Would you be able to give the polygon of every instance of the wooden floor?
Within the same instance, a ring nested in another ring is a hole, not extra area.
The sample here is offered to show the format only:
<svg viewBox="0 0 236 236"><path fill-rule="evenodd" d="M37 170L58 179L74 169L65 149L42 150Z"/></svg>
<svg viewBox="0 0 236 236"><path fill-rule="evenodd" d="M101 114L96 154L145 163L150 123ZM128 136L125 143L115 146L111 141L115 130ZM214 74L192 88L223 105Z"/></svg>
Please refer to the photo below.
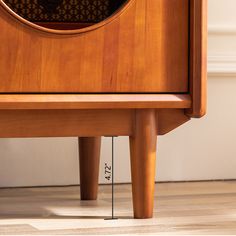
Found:
<svg viewBox="0 0 236 236"><path fill-rule="evenodd" d="M99 200L90 202L81 202L79 199L79 187L26 188L12 189L0 189L0 235L18 235L22 234L27 235L110 235L132 235L137 234L141 235L176 234L236 234L236 182L231 181L227 182L171 183L162 183L156 185L155 203L155 218L146 220L136 220L132 219L132 212L131 189L131 185L116 185L115 190L116 204L115 211L119 219L114 221L107 221L103 219L111 215L111 203L110 186L100 186L99 193Z"/></svg>

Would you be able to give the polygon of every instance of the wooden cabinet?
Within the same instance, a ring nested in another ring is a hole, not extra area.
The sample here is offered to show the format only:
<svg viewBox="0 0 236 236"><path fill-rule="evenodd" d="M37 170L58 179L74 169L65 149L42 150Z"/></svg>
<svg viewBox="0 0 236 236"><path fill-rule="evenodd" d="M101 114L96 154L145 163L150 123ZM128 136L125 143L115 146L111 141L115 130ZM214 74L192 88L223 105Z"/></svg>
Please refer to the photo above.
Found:
<svg viewBox="0 0 236 236"><path fill-rule="evenodd" d="M21 23L1 9L3 15L0 19L1 29L5 32L1 36L1 42L6 46L0 50L5 59L0 61L0 92L39 92L82 93L86 92L93 93L114 93L145 92L160 93L164 92L183 93L188 91L189 25L189 0L173 0L169 1L163 0L137 0L128 2L112 16L99 25L93 25L93 30L84 28L84 33L51 32L47 33L43 30L35 30L35 27L27 27L23 22Z"/></svg>
<svg viewBox="0 0 236 236"><path fill-rule="evenodd" d="M200 117L205 114L206 94L207 0L120 0L115 7L111 0L100 0L100 5L94 7L94 0L89 0L86 7L79 5L81 1L76 1L72 7L65 7L66 1L32 1L31 4L40 4L32 8L39 9L34 15L26 9L30 1L20 0L14 5L12 0L0 0L0 25L1 29L0 40L0 137L39 137L76 136L80 137L80 151L82 199L94 199L97 195L97 178L99 162L100 137L106 135L123 135L130 136L134 213L135 218L147 218L152 216L152 209L155 169L156 147L156 136L167 133L194 117ZM94 168L94 175L89 177L86 171L87 167ZM69 13L59 8L72 9Z"/></svg>

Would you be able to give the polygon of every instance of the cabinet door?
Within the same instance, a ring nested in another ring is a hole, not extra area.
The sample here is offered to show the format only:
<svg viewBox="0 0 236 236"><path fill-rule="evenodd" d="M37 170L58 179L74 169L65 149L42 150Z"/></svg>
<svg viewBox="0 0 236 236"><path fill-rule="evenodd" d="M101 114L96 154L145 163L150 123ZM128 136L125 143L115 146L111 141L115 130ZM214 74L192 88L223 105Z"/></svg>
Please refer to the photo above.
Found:
<svg viewBox="0 0 236 236"><path fill-rule="evenodd" d="M52 92L69 93L145 93L184 93L188 91L189 27L189 0L127 0L123 0L119 8L99 22L87 23L86 28L81 28L84 22L31 22L20 17L15 13L11 12L4 3L0 1L0 23L1 31L0 38L1 42L0 49L0 92L25 92L48 93Z"/></svg>

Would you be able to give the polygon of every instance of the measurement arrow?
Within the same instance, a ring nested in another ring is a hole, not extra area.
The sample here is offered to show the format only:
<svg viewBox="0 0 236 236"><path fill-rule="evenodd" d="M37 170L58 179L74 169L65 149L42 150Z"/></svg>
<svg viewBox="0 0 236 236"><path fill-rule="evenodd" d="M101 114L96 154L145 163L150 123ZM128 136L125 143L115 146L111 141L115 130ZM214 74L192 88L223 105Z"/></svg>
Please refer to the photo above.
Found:
<svg viewBox="0 0 236 236"><path fill-rule="evenodd" d="M112 184L112 210L111 217L109 218L104 219L106 220L115 220L119 219L115 217L114 214L114 137L112 137L112 166L111 170Z"/></svg>

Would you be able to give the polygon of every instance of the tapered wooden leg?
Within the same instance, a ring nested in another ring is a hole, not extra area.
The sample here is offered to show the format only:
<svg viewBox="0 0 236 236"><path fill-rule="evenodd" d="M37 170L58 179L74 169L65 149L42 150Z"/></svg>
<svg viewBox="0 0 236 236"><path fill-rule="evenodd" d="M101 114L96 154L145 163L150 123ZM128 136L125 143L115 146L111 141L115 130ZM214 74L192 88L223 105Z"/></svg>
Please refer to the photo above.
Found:
<svg viewBox="0 0 236 236"><path fill-rule="evenodd" d="M100 157L101 137L80 137L79 140L79 150L80 172L80 188L81 200L97 200L98 186L99 167Z"/></svg>
<svg viewBox="0 0 236 236"><path fill-rule="evenodd" d="M149 109L136 110L135 124L135 128L134 135L130 139L131 163L132 189L133 198L134 216L136 218L151 218L153 215L154 191L155 183L155 173L156 151L157 132L157 128L155 114L155 110Z"/></svg>

